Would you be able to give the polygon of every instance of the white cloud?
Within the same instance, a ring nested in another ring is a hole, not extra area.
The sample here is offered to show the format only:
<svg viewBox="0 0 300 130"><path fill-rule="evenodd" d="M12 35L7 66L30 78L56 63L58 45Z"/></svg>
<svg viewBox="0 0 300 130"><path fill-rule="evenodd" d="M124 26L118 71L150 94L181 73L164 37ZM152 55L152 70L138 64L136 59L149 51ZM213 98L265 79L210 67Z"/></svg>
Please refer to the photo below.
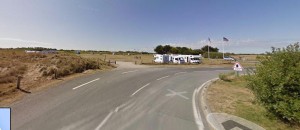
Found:
<svg viewBox="0 0 300 130"><path fill-rule="evenodd" d="M27 40L14 38L0 38L0 46L1 44L0 48L4 48L17 47L49 47L53 45L53 43L43 42L31 40Z"/></svg>

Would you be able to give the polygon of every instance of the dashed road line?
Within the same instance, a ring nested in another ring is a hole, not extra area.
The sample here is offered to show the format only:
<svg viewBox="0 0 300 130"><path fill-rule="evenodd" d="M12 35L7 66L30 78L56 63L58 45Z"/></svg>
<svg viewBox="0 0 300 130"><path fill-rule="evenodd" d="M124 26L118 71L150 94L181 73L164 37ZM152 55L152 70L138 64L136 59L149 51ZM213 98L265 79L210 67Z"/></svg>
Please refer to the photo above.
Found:
<svg viewBox="0 0 300 130"><path fill-rule="evenodd" d="M77 89L88 84L96 81L100 79L101 78L96 78L98 79L95 79L86 83L85 83L73 88L73 90Z"/></svg>
<svg viewBox="0 0 300 130"><path fill-rule="evenodd" d="M134 96L134 95L147 86L151 84L149 83L145 85L140 88L133 93L130 97Z"/></svg>
<svg viewBox="0 0 300 130"><path fill-rule="evenodd" d="M134 70L132 71L128 71L121 73L124 74L135 72L139 70Z"/></svg>
<svg viewBox="0 0 300 130"><path fill-rule="evenodd" d="M188 72L178 72L173 75L176 75L186 73Z"/></svg>
<svg viewBox="0 0 300 130"><path fill-rule="evenodd" d="M159 80L169 77L169 76L170 75L166 76L156 79Z"/></svg>

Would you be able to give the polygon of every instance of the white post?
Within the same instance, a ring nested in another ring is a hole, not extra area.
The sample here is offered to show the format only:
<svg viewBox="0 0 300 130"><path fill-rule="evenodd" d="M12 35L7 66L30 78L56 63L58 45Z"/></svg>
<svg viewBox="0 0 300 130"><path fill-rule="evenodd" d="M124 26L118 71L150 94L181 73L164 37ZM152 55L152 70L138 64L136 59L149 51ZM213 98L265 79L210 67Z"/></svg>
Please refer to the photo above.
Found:
<svg viewBox="0 0 300 130"><path fill-rule="evenodd" d="M210 59L209 50L209 44L210 40L208 43L208 59Z"/></svg>
<svg viewBox="0 0 300 130"><path fill-rule="evenodd" d="M224 58L224 43L225 41L222 42L223 54L223 60Z"/></svg>

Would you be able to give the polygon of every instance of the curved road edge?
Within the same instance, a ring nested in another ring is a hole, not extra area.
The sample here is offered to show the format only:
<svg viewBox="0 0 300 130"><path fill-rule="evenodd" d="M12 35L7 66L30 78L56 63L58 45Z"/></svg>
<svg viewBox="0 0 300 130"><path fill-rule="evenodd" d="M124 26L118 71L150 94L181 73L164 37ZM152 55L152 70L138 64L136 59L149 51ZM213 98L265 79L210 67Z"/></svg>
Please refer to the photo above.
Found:
<svg viewBox="0 0 300 130"><path fill-rule="evenodd" d="M195 121L195 122L197 125L199 130L204 130L204 128L208 129L212 129L212 128L209 124L206 119L206 117L210 112L210 111L207 104L206 103L205 96L206 98L205 91L206 91L208 86L213 82L219 79L220 78L215 78L210 80L209 80L204 83L200 86L194 90L193 95L193 110ZM199 97L199 93L200 91L200 95ZM200 100L199 102L199 98L200 96Z"/></svg>
<svg viewBox="0 0 300 130"><path fill-rule="evenodd" d="M212 113L208 105L206 100L208 87L214 82L218 80L219 80L219 78L216 78L209 80L204 83L198 88L195 89L193 97L193 104L194 114L195 120L199 130L208 129L215 129L219 130L226 129L232 129L234 128L248 130L265 130L264 128L252 122L247 120L240 117L239 117L225 113Z"/></svg>

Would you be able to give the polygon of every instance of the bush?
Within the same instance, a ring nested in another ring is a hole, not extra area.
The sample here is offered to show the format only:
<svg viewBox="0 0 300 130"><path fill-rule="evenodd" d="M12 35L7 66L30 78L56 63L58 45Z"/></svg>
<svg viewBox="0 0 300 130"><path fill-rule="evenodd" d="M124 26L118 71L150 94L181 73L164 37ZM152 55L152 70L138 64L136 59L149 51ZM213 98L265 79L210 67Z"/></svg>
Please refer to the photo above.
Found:
<svg viewBox="0 0 300 130"><path fill-rule="evenodd" d="M260 62L257 67L256 73L248 77L248 86L252 89L258 100L260 102L266 107L268 111L285 121L292 123L300 124L300 56L299 43L295 43L297 44L290 45L285 48L272 48L272 52L268 53L265 56L257 58Z"/></svg>
<svg viewBox="0 0 300 130"><path fill-rule="evenodd" d="M209 55L210 53L210 58L213 59L223 59L223 53L219 52L210 52ZM204 52L202 56L206 58L208 58L208 53L206 52ZM228 56L233 55L233 53L225 53L224 56Z"/></svg>
<svg viewBox="0 0 300 130"><path fill-rule="evenodd" d="M219 79L223 80L224 81L230 82L235 78L234 74L235 76L235 72L230 72L232 73L220 73L219 75Z"/></svg>

